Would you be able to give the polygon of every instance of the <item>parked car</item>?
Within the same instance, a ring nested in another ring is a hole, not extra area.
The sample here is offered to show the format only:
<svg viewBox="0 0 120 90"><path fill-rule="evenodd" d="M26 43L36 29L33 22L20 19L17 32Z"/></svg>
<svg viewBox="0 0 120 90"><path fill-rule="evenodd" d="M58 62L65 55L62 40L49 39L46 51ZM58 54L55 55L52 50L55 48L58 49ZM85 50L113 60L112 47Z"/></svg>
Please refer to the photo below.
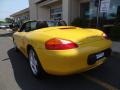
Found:
<svg viewBox="0 0 120 90"><path fill-rule="evenodd" d="M55 75L67 75L82 72L89 70L98 66L104 63L111 53L111 41L107 36L106 34L101 31L97 29L87 28L85 29L77 27L71 26L58 26L51 21L30 21L23 24L19 31L15 32L13 35L13 40L15 47L16 50L20 50L28 59L30 67L32 72L35 77L39 77L43 75L43 72Z"/></svg>
<svg viewBox="0 0 120 90"><path fill-rule="evenodd" d="M7 25L0 25L0 29L8 29L10 27Z"/></svg>

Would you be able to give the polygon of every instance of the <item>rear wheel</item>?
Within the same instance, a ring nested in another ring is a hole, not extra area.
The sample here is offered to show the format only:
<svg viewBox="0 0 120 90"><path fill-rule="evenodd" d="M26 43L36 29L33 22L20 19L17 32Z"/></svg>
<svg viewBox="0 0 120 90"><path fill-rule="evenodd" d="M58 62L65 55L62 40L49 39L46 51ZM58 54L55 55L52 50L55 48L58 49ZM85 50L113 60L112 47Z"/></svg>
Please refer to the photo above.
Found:
<svg viewBox="0 0 120 90"><path fill-rule="evenodd" d="M32 48L28 51L28 55L29 63L30 67L33 74L36 78L42 78L44 75L44 70L42 68L42 66L41 66L39 61L37 55L33 49Z"/></svg>

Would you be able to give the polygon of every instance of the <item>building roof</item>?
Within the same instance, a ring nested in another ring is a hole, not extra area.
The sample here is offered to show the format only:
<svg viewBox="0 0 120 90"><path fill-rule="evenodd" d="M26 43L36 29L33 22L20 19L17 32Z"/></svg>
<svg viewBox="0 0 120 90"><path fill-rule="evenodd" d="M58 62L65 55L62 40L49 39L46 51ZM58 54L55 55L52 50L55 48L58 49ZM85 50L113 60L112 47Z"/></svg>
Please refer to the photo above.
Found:
<svg viewBox="0 0 120 90"><path fill-rule="evenodd" d="M25 8L25 9L19 11L9 16L12 17L19 15L23 13L29 12L29 8Z"/></svg>
<svg viewBox="0 0 120 90"><path fill-rule="evenodd" d="M34 4L35 3L41 3L48 0L35 0Z"/></svg>
<svg viewBox="0 0 120 90"><path fill-rule="evenodd" d="M40 4L40 6L46 6L59 1L61 0L37 0L33 3L38 4Z"/></svg>

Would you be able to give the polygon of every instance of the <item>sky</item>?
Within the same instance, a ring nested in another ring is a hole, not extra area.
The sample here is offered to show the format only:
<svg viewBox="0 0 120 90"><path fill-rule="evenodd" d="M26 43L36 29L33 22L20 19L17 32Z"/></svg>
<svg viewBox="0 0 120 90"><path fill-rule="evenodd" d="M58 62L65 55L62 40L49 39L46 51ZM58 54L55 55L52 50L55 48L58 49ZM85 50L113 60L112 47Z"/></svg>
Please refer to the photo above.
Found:
<svg viewBox="0 0 120 90"><path fill-rule="evenodd" d="M4 20L5 18L10 16L12 14L24 9L29 7L29 3L28 0L0 0L0 20Z"/></svg>

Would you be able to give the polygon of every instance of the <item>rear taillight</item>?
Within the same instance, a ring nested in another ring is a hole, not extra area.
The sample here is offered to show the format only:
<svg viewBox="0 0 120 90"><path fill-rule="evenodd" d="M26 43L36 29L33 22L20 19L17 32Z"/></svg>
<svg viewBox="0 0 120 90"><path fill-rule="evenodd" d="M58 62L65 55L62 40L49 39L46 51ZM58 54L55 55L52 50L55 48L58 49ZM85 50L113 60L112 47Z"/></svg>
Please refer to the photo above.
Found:
<svg viewBox="0 0 120 90"><path fill-rule="evenodd" d="M78 46L78 45L71 41L62 39L55 38L48 40L45 44L45 48L49 50L63 50L77 48Z"/></svg>
<svg viewBox="0 0 120 90"><path fill-rule="evenodd" d="M107 34L104 33L103 36L105 39L110 39Z"/></svg>

